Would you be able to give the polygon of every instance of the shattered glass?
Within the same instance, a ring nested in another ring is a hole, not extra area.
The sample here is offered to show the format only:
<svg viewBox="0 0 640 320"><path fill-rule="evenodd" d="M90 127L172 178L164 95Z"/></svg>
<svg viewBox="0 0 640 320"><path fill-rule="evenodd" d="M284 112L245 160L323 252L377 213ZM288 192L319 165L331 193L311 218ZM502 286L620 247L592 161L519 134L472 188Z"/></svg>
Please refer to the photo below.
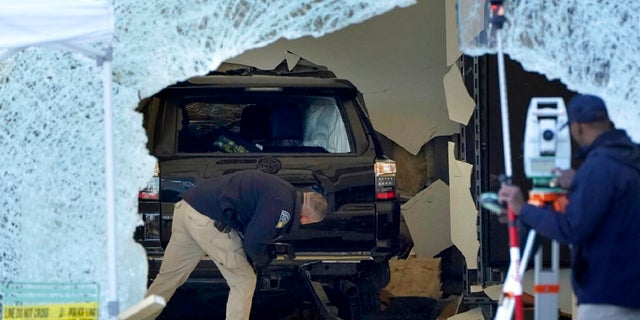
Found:
<svg viewBox="0 0 640 320"><path fill-rule="evenodd" d="M0 171L2 175L0 197L3 209L0 213L0 282L98 282L103 299L107 298L107 263L105 185L105 142L101 71L94 60L79 54L36 48L31 48L13 55L0 64L0 143L2 147ZM142 117L129 106L138 99L136 91L115 86L114 94L115 154L117 241L117 256L120 283L129 285L121 286L119 296L125 301L142 295L145 284L146 267L144 250L133 242L132 237L136 225L140 224L140 218L135 214L137 207L136 191L152 174L154 161L144 148L146 138L141 126Z"/></svg>
<svg viewBox="0 0 640 320"><path fill-rule="evenodd" d="M640 1L564 0L535 0L531 1L504 1L506 22L501 32L504 53L521 63L525 69L543 74L550 80L559 79L572 91L599 95L606 101L612 119L618 127L626 129L635 141L640 141L640 85L640 61L636 58L640 48ZM490 23L489 1L458 0L458 23L460 48L464 53L475 56L497 52L495 27Z"/></svg>
<svg viewBox="0 0 640 320"><path fill-rule="evenodd" d="M107 265L105 185L105 146L101 72L95 61L78 53L32 47L14 51L0 50L0 147L1 176L0 193L0 281L65 282L96 281L100 287L100 319L107 318ZM216 68L220 63L249 49L264 46L282 37L291 39L307 35L317 37L386 12L396 7L412 5L414 0L376 1L334 1L330 0L280 1L228 1L172 0L158 1L114 0L115 26L113 49L113 103L117 231L118 294L121 311L140 300L146 288L147 265L144 250L132 240L135 227L143 223L137 213L137 193L152 175L155 161L145 148L146 138L140 114L134 111L140 100L171 84Z"/></svg>

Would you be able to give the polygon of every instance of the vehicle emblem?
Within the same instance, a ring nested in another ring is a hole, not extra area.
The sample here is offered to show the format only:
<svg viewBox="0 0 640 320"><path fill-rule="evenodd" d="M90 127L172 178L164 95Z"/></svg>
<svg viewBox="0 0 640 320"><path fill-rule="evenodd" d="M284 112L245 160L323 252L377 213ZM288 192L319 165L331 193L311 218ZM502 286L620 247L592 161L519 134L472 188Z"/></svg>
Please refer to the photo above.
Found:
<svg viewBox="0 0 640 320"><path fill-rule="evenodd" d="M271 174L276 174L282 167L281 163L278 159L274 158L263 158L259 159L256 166L258 170Z"/></svg>

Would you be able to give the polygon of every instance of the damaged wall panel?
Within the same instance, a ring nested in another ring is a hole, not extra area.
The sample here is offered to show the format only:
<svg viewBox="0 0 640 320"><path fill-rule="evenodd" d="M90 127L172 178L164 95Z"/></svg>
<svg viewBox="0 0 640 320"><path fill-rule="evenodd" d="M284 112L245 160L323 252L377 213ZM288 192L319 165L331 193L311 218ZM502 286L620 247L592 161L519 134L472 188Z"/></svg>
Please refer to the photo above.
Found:
<svg viewBox="0 0 640 320"><path fill-rule="evenodd" d="M440 180L438 180L412 198L402 206L402 212L414 242L414 251L418 257L433 257L453 244L451 240L450 208L449 199L449 186Z"/></svg>
<svg viewBox="0 0 640 320"><path fill-rule="evenodd" d="M451 212L451 233L452 241L465 257L468 269L476 269L479 245L477 237L477 218L478 212L470 192L470 185L472 169L472 165L455 159L455 143L449 143L450 196Z"/></svg>
<svg viewBox="0 0 640 320"><path fill-rule="evenodd" d="M448 13L455 20L454 11L444 9L454 1L422 1L411 7L399 9L319 38L306 37L295 40L280 40L266 47L246 52L230 61L266 68L271 68L283 59L285 52L289 50L315 63L327 66L339 76L350 80L363 92L374 127L379 131L414 155L418 154L423 145L435 137L452 135L460 132L459 124L449 119L449 111L443 80L450 71L449 57L455 57L455 52L448 55L445 43L456 43L455 32L446 32L445 21ZM466 95L466 90L459 93Z"/></svg>
<svg viewBox="0 0 640 320"><path fill-rule="evenodd" d="M475 108L475 103L472 98L468 95L458 66L454 64L443 79L443 83L445 92L448 113L450 119L464 125L467 125Z"/></svg>

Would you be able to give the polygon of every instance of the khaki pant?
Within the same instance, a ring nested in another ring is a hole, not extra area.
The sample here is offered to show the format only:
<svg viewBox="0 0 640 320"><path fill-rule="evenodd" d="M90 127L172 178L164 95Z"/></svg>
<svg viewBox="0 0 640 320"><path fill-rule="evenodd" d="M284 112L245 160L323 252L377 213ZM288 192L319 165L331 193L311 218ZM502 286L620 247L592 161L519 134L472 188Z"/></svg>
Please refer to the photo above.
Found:
<svg viewBox="0 0 640 320"><path fill-rule="evenodd" d="M178 288L185 282L200 260L207 254L214 262L222 274L230 288L226 309L226 319L249 319L253 296L256 285L256 275L247 260L239 234L235 230L228 233L222 233L213 226L214 221L198 212L187 203L180 200L175 206L172 227L172 234L168 245L158 274L146 293L145 297L153 294L162 296L167 302Z"/></svg>
<svg viewBox="0 0 640 320"><path fill-rule="evenodd" d="M640 319L640 309L633 309L607 304L582 304L578 306L578 311L577 320L598 320L605 319L628 320L636 320Z"/></svg>

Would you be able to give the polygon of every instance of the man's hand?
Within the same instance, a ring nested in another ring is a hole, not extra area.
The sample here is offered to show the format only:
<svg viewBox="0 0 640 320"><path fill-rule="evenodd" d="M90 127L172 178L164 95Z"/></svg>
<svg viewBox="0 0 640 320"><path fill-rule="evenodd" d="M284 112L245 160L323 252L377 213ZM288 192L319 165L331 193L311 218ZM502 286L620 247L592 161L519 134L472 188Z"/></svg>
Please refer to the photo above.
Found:
<svg viewBox="0 0 640 320"><path fill-rule="evenodd" d="M552 181L556 184L555 185L559 186L564 189L569 189L573 180L575 176L576 172L574 169L568 169L564 170L557 168L553 170L553 174L557 175L557 177Z"/></svg>
<svg viewBox="0 0 640 320"><path fill-rule="evenodd" d="M522 192L518 186L508 185L503 185L498 192L498 201L501 203L507 203L509 207L514 213L514 214L519 215L522 208L525 202Z"/></svg>

